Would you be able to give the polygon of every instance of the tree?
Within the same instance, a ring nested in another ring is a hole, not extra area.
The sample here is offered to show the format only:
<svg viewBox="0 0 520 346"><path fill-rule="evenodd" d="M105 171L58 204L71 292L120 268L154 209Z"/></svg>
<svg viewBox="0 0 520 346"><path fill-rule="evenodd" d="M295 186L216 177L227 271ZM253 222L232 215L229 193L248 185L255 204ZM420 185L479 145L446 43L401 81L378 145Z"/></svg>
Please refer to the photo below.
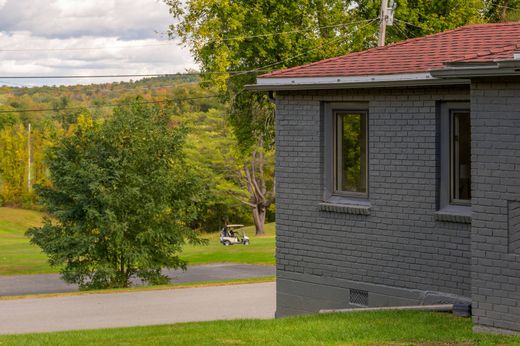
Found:
<svg viewBox="0 0 520 346"><path fill-rule="evenodd" d="M264 152L262 144L252 151L250 160L245 160L243 167L243 178L248 194L245 201L243 198L241 202L250 207L252 211L254 224L256 229L256 235L261 235L265 234L264 226L268 208L275 200L275 191L274 180L269 178L273 176L272 169L274 165L268 165L273 162L272 151ZM269 167L272 170L268 171Z"/></svg>
<svg viewBox="0 0 520 346"><path fill-rule="evenodd" d="M27 162L28 158L27 145L27 131L21 123L6 127L0 130L0 199L3 204L19 205L24 194L27 194Z"/></svg>
<svg viewBox="0 0 520 346"><path fill-rule="evenodd" d="M488 20L492 22L497 22L516 21L520 20L520 0L484 0L485 4L485 15Z"/></svg>
<svg viewBox="0 0 520 346"><path fill-rule="evenodd" d="M291 1L262 0L253 2L246 0L229 1L207 0L164 0L177 23L170 26L170 38L179 37L190 49L192 54L201 67L202 78L205 85L215 86L223 100L229 103L229 119L239 146L243 153L250 153L247 166L251 167L257 159L252 154L272 151L274 146L274 108L267 93L245 91L244 86L255 82L256 75L266 71L299 65L372 47L377 44L377 18L379 14L380 0L313 0ZM389 42L436 32L480 20L481 0L450 0L442 1L420 0L398 0L395 30L389 30ZM250 173L251 179L248 186L262 185L262 181L256 181ZM249 201L258 200L258 194L249 190ZM252 208L253 212L263 209L260 204ZM262 226L256 223L257 232L261 232ZM274 182L266 185L274 187Z"/></svg>
<svg viewBox="0 0 520 346"><path fill-rule="evenodd" d="M252 2L242 0L235 2L193 0L185 2L178 0L166 0L174 17L180 20L178 24L172 26L170 32L171 36L179 36L190 48L196 61L200 63L203 72L222 72L222 74L207 74L202 77L204 85L215 86L224 101L229 101L228 120L233 127L235 136L245 162L242 173L247 182L245 191L249 194L244 202L251 207L258 235L263 232L263 220L265 216L265 203L258 193L265 187L274 187L273 177L268 177L270 183L263 182L260 174L253 174L253 168L263 170L264 160L257 161L259 152L267 153L273 150L274 138L274 107L270 102L267 94L245 92L243 85L254 83L255 73L236 74L231 77L225 72L254 70L266 65L279 68L340 54L345 52L344 46L339 44L339 35L353 29L350 25L336 26L349 20L348 2L342 1L262 1ZM279 32L287 32L279 35L272 35ZM273 195L272 190L264 193ZM251 189L257 185L259 190Z"/></svg>
<svg viewBox="0 0 520 346"><path fill-rule="evenodd" d="M391 43L401 41L405 39L419 37L459 27L471 23L478 23L484 20L482 16L484 5L483 0L444 0L440 1L422 0L395 0L396 6L395 19L392 26L388 26L386 42ZM381 4L381 0L356 0L352 11L354 16L358 18L372 18L379 15Z"/></svg>
<svg viewBox="0 0 520 346"><path fill-rule="evenodd" d="M160 273L162 268L185 268L187 263L177 256L185 242L196 244L204 242L186 225L197 216L198 201L204 198L201 182L184 160L183 148L186 131L181 127L173 125L168 114L156 106L144 105L139 99L130 105L114 109L114 116L100 125L81 115L72 135L61 140L49 153L48 165L50 173L51 186L37 186L37 191L51 218L46 219L42 227L30 229L27 234L49 257L50 265L62 267L61 273L66 282L79 284L81 288L127 287L130 283L130 278L134 276L152 284L167 282L167 278Z"/></svg>

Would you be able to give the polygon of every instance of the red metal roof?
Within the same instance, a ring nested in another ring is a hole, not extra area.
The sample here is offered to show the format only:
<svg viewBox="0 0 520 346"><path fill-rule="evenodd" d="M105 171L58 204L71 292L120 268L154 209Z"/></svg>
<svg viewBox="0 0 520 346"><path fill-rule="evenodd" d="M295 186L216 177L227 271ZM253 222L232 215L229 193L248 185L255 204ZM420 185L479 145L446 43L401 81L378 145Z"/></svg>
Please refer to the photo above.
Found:
<svg viewBox="0 0 520 346"><path fill-rule="evenodd" d="M383 47L372 48L367 50L291 68L276 71L259 77L263 78L322 77L380 75L427 72L433 69L439 69L449 62L468 62L491 61L499 59L507 59L511 60L520 43L520 22L513 22L509 23L468 25L452 30L419 38L411 39Z"/></svg>

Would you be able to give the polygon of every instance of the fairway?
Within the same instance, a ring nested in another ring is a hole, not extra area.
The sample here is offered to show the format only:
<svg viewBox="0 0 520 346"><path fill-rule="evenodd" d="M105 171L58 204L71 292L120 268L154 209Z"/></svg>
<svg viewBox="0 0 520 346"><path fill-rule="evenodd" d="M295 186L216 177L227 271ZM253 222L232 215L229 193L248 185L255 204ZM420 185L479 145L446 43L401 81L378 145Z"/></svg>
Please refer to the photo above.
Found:
<svg viewBox="0 0 520 346"><path fill-rule="evenodd" d="M5 208L0 208L0 275L38 274L52 273L58 271L48 265L46 256L40 250L37 246L30 244L24 233L28 228L40 225L43 215L41 212L19 209Z"/></svg>
<svg viewBox="0 0 520 346"><path fill-rule="evenodd" d="M24 234L28 228L40 225L43 216L41 212L20 209L6 208L0 208L0 275L15 275L57 273L57 268L52 268L48 265L46 257L37 246L31 245ZM209 246L193 246L187 245L181 255L189 264L232 263L275 265L275 223L266 224L266 235L261 237L254 237L254 227L247 227L243 229L251 238L251 246L237 245L225 247L220 244L218 233L203 234L202 237L209 239Z"/></svg>
<svg viewBox="0 0 520 346"><path fill-rule="evenodd" d="M181 257L186 260L191 264L221 263L228 262L250 264L258 264L275 265L275 223L270 223L265 226L266 235L259 237L255 237L255 228L251 226L240 229L239 232L244 231L251 239L251 245L239 245L223 246L219 241L219 233L206 234L202 236L210 240L208 246L186 246Z"/></svg>

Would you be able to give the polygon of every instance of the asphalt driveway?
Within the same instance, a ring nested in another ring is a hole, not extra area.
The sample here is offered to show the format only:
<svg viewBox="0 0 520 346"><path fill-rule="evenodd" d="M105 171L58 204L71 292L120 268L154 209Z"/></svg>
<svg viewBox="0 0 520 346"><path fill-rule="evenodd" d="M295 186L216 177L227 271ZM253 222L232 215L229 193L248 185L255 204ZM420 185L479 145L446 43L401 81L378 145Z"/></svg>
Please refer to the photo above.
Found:
<svg viewBox="0 0 520 346"><path fill-rule="evenodd" d="M121 327L167 324L183 322L253 318L258 319L269 319L274 317L275 305L275 283L268 283L191 288L106 294L77 295L48 298L31 298L0 301L0 334L10 334Z"/></svg>
<svg viewBox="0 0 520 346"><path fill-rule="evenodd" d="M209 265L190 266L186 272L179 270L166 270L163 272L171 278L171 283L182 283L226 280L272 276L276 275L274 266L267 266L240 264L211 264ZM43 275L0 276L0 296L6 296L49 293L57 293L78 291L77 285L70 285L63 282L58 274L46 274ZM138 285L141 284L138 280L134 280L134 284Z"/></svg>

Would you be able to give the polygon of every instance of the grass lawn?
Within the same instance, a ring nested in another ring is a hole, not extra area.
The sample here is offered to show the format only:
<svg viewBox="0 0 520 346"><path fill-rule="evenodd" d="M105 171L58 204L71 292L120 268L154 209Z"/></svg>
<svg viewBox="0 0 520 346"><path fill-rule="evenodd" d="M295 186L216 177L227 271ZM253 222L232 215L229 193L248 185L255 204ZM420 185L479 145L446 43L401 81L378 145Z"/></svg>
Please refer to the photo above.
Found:
<svg viewBox="0 0 520 346"><path fill-rule="evenodd" d="M318 315L303 317L296 317L274 320L249 320L219 321L158 326L39 334L0 336L0 345L299 345L303 344L312 345L442 345L520 345L520 336L500 336L473 334L471 320L460 318L447 314L424 312L402 311L398 312L384 311L347 314Z"/></svg>
<svg viewBox="0 0 520 346"><path fill-rule="evenodd" d="M0 275L31 274L40 274L56 272L56 269L50 267L47 262L47 258L40 250L37 246L32 245L24 235L25 232L28 228L40 225L42 214L36 211L32 211L20 209L4 208L0 208Z"/></svg>
<svg viewBox="0 0 520 346"><path fill-rule="evenodd" d="M41 223L42 214L38 212L20 209L0 208L0 275L42 274L58 272L57 268L52 268L48 265L46 257L37 246L31 245L23 233L30 227L37 226ZM266 236L258 238L254 236L254 227L243 228L251 239L251 245L247 246L241 245L236 245L225 247L218 242L219 235L215 233L202 235L210 241L208 246L186 246L181 257L188 260L189 264L202 264L226 262L254 264L269 264L274 265L275 259L275 224L267 224L266 229Z"/></svg>
<svg viewBox="0 0 520 346"><path fill-rule="evenodd" d="M202 237L209 239L209 246L186 246L183 253L182 258L193 264L219 263L226 262L275 265L275 223L270 223L265 226L266 235L259 237L255 237L255 230L254 226L246 227L238 231L244 231L251 239L251 245L241 245L223 246L219 241L219 233L206 234Z"/></svg>

